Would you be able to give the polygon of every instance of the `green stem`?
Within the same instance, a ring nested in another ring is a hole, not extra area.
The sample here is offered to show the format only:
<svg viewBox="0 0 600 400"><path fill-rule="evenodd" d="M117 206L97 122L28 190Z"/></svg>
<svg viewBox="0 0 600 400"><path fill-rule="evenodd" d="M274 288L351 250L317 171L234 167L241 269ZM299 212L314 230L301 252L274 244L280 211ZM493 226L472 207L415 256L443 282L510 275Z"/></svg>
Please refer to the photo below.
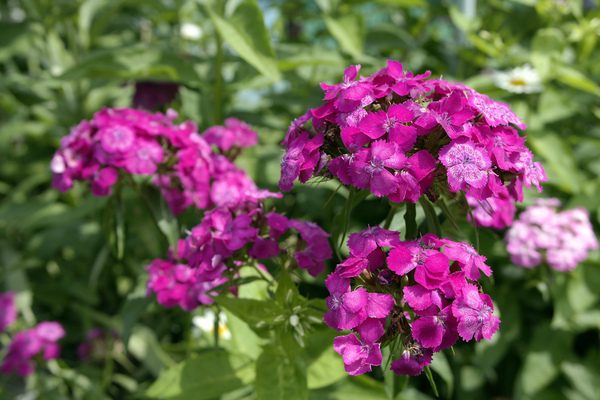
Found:
<svg viewBox="0 0 600 400"><path fill-rule="evenodd" d="M218 350L219 346L219 319L220 309L217 305L215 312L215 315L213 331L214 337L214 347L217 351Z"/></svg>
<svg viewBox="0 0 600 400"><path fill-rule="evenodd" d="M442 237L441 226L438 216L434 208L430 202L426 198L422 196L419 200L419 202L425 214L426 218L427 227L429 232L434 234L440 238Z"/></svg>
<svg viewBox="0 0 600 400"><path fill-rule="evenodd" d="M383 228L385 229L389 229L393 220L394 216L395 216L400 205L397 203L390 202L390 210L385 220Z"/></svg>
<svg viewBox="0 0 600 400"><path fill-rule="evenodd" d="M105 333L106 352L104 361L105 363L103 371L102 387L104 390L108 389L111 383L114 369L113 353L114 347L114 339L110 333Z"/></svg>
<svg viewBox="0 0 600 400"><path fill-rule="evenodd" d="M216 38L215 70L213 91L214 105L214 110L213 117L214 115L213 125L220 125L223 121L223 100L222 75L223 53L223 40L218 32ZM224 13L223 0L217 0L217 4L216 11L218 15L222 17Z"/></svg>
<svg viewBox="0 0 600 400"><path fill-rule="evenodd" d="M406 211L404 217L406 229L405 236L405 240L412 240L416 239L417 235L416 211L416 204L414 203L406 202Z"/></svg>
<svg viewBox="0 0 600 400"><path fill-rule="evenodd" d="M161 228L156 217L154 210L148 199L143 192L141 187L137 183L134 179L130 179L131 186L132 186L140 198L141 198L144 205L147 210L150 217L154 225L164 238L169 244L169 239L165 233Z"/></svg>

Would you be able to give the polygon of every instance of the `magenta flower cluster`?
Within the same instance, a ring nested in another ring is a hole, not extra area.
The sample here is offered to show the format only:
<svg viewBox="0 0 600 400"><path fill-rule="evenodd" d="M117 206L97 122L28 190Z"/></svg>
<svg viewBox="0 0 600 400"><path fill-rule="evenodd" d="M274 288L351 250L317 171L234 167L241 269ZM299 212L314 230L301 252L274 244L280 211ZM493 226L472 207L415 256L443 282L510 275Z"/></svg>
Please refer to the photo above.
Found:
<svg viewBox="0 0 600 400"><path fill-rule="evenodd" d="M315 223L294 220L273 212L265 213L262 208L256 208L249 212L235 212L231 209L220 207L206 212L201 224L193 228L185 240L180 240L177 254L170 254L167 260L156 259L147 268L150 277L147 285L148 293L156 292L158 302L165 307L179 306L185 310L191 311L201 304L213 304L213 299L228 282L236 276L237 270L249 258L257 260L276 257L282 254L288 254L288 250L280 245L282 237L290 228L300 233L296 248L291 255L299 267L307 270L310 275L315 276L321 273L325 267L325 260L331 258L332 252L327 239L329 235Z"/></svg>
<svg viewBox="0 0 600 400"><path fill-rule="evenodd" d="M174 214L178 214L192 206L201 209L222 205L229 207L242 207L246 201L272 196L270 192L258 189L252 180L234 165L231 160L240 148L257 144L257 134L246 124L233 118L227 119L225 127L214 127L199 136L196 124L188 120L178 125L173 122L179 115L171 109L165 115L132 109L108 109L104 108L89 121L83 121L61 140L61 145L51 161L51 169L54 173L53 186L62 191L70 190L75 180L89 181L93 195L99 196L109 195L120 177L131 175L151 175L153 183L160 188L164 197ZM213 143L217 150L213 152Z"/></svg>
<svg viewBox="0 0 600 400"><path fill-rule="evenodd" d="M19 332L13 337L0 368L1 372L7 374L14 372L22 376L28 375L34 372L36 361L35 359L38 354L42 354L44 360L56 359L60 354L60 348L56 342L64 336L65 332L60 323L47 321L39 323L35 328Z"/></svg>
<svg viewBox="0 0 600 400"><path fill-rule="evenodd" d="M314 176L336 177L344 184L371 191L375 196L387 196L393 202L416 202L424 193L433 201L447 188L452 192L464 191L477 200L500 197L505 187L512 198L522 202L524 185L530 188L533 184L541 191L540 182L546 180L543 167L533 160L533 154L524 145L524 140L512 125L522 129L527 128L506 104L496 102L461 83L450 83L440 79L429 79L430 72L417 76L403 70L402 64L396 61L388 61L386 67L370 76L356 80L361 65L352 66L346 69L342 83L334 85L321 84L326 102L319 108L311 109L292 123L282 144L287 148L281 162L280 189L289 192L295 179L305 182Z"/></svg>
<svg viewBox="0 0 600 400"><path fill-rule="evenodd" d="M6 327L12 324L17 318L17 309L15 303L15 293L11 291L0 293L0 334L4 331Z"/></svg>
<svg viewBox="0 0 600 400"><path fill-rule="evenodd" d="M351 235L348 241L350 257L337 266L335 272L327 277L326 286L330 293L326 300L328 308L324 318L328 326L337 330L352 329L354 333L334 339L334 349L342 355L347 373L357 375L370 371L371 367L382 364L381 345L401 343L402 349L399 357L391 363L391 368L396 374L417 375L432 361L433 354L451 346L457 341L459 336L466 341L473 339L479 341L483 338L490 339L499 326L499 319L493 315L494 307L489 296L482 293L477 281L483 274L490 276L492 272L484 256L479 255L471 245L438 238L432 234L427 234L417 240L401 241L399 233L375 226ZM357 284L352 290L352 280Z"/></svg>
<svg viewBox="0 0 600 400"><path fill-rule="evenodd" d="M513 263L522 267L531 268L545 262L552 268L558 271L566 271L573 270L578 263L586 259L590 250L598 249L598 242L589 219L589 213L583 208L579 207L559 212L558 208L561 204L558 199L537 199L534 205L527 207L525 211L520 214L518 219L506 233L507 250Z"/></svg>

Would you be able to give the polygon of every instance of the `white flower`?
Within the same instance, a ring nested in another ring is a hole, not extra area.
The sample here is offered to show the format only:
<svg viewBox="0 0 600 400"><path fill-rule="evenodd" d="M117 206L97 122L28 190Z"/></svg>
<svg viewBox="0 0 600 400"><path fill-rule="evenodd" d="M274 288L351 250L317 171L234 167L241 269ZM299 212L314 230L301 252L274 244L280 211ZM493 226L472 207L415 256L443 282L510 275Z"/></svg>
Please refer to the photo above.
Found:
<svg viewBox="0 0 600 400"><path fill-rule="evenodd" d="M544 87L541 83L541 80L536 70L532 68L529 64L526 64L521 67L517 67L508 72L496 71L493 76L496 86L514 93L531 93L543 91Z"/></svg>
<svg viewBox="0 0 600 400"><path fill-rule="evenodd" d="M197 40L201 38L203 34L202 28L199 26L195 24L191 23L185 23L181 25L180 29L180 33L183 38L190 40Z"/></svg>
<svg viewBox="0 0 600 400"><path fill-rule="evenodd" d="M214 332L214 325L216 314L210 309L206 309L202 316L194 316L192 319L192 323L195 329L194 336L200 336L200 331L206 332L212 335ZM219 315L219 337L225 340L231 339L231 333L227 325L227 319L225 314L221 312Z"/></svg>

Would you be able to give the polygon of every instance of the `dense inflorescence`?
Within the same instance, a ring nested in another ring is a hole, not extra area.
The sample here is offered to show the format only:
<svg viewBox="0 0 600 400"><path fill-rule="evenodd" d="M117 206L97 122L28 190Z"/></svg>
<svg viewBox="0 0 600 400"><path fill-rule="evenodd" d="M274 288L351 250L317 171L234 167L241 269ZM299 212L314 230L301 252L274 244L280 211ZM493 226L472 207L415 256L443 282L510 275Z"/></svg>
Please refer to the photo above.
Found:
<svg viewBox="0 0 600 400"><path fill-rule="evenodd" d="M321 84L326 102L319 108L311 109L292 123L282 144L286 147L286 154L282 157L280 188L289 192L295 179L305 182L313 176L336 177L344 184L371 191L375 196L386 196L393 202L415 202L424 194L434 202L442 193L463 191L480 202L489 198L500 198L507 190L511 198L522 201L524 185L529 188L533 185L541 191L540 183L546 179L543 167L533 160L533 154L524 145L524 140L512 125L522 129L527 128L506 104L496 102L461 83L450 83L440 79L429 79L430 72L417 76L403 70L402 64L396 61L388 61L387 66L373 75L356 80L360 66L352 66L346 69L342 83L335 85Z"/></svg>
<svg viewBox="0 0 600 400"><path fill-rule="evenodd" d="M269 197L281 197L281 194L259 189L251 178L233 163L243 148L256 145L259 137L249 125L234 118L225 119L225 126L213 126L200 135L195 124L191 121L175 124L177 113L169 109L166 115L131 109L104 109L94 115L92 121L83 121L61 140L61 146L50 164L54 175L53 185L63 191L70 189L74 180L89 180L93 195L101 196L110 195L114 185L137 185L132 175L151 175L151 182L160 188L162 195L175 215L192 206L205 211L200 224L191 229L187 238L180 241L176 251L172 250L166 260L156 259L146 268L150 277L147 285L148 293L156 292L159 303L167 307L179 306L186 310L192 310L201 304L212 304L212 295L218 294L236 274L245 261L276 257L284 253L295 260L296 264L315 277L325 269L324 261L332 255L327 239L329 235L314 223L293 220L265 209L263 200ZM299 238L295 242L296 248L290 249L276 241L289 229L297 230Z"/></svg>
<svg viewBox="0 0 600 400"><path fill-rule="evenodd" d="M147 285L148 293L156 292L158 302L165 307L172 307L178 305L183 309L190 311L202 304L213 304L212 296L217 295L235 277L239 267L249 260L258 260L277 257L281 255L291 256L299 267L307 270L310 275L315 276L321 273L325 267L325 260L332 257L332 251L327 240L328 234L314 223L294 220L273 212L266 213L260 208L253 209L252 213L235 213L230 209L220 207L206 212L202 222L191 230L187 238L179 241L177 253L171 251L167 260L156 259L147 268L150 277ZM299 233L294 249L288 249L280 243L283 236L290 228Z"/></svg>
<svg viewBox="0 0 600 400"><path fill-rule="evenodd" d="M236 167L232 161L242 148L257 144L257 134L246 124L233 118L227 119L225 127L213 127L200 136L195 123L188 121L176 125L173 121L179 116L171 109L165 115L132 109L102 109L89 121L83 121L61 140L61 146L51 162L51 168L54 173L53 186L62 191L70 190L75 180L89 181L92 193L97 196L110 195L113 187L120 181L130 181L131 175L150 175L154 184L160 188L163 196L175 215L190 207L204 209L216 206L245 207L247 202L254 203L259 199L277 195L258 188L245 172ZM216 146L215 152L211 144Z"/></svg>
<svg viewBox="0 0 600 400"><path fill-rule="evenodd" d="M399 357L391 363L391 368L396 374L417 375L432 361L433 354L454 345L460 335L464 341L490 339L499 326L499 319L493 315L494 308L490 297L483 293L477 282L482 273L488 276L492 273L491 268L485 264L486 258L478 254L471 245L438 238L432 234L427 234L417 240L401 241L399 233L375 226L351 235L348 241L350 257L338 265L334 273L328 276L325 284L331 294L327 299L328 310L324 318L328 326L337 330L350 329L356 333L335 338L334 349L342 355L347 372L353 376L370 371L371 367L382 363L381 345L390 344ZM352 290L351 280L356 282L356 288Z"/></svg>
<svg viewBox="0 0 600 400"><path fill-rule="evenodd" d="M522 267L531 268L545 262L552 268L558 271L568 271L574 269L578 263L586 259L589 251L598 248L598 242L589 219L588 211L580 207L560 212L556 209L562 205L558 199L537 199L535 205L527 207L520 215L506 234L507 248L513 263Z"/></svg>
<svg viewBox="0 0 600 400"><path fill-rule="evenodd" d="M58 358L60 354L60 348L56 342L64 336L65 332L60 323L44 321L40 323L34 328L22 331L15 334L10 343L8 349L0 367L1 372L7 374L11 372L15 372L22 376L29 375L34 372L36 364L36 355L41 353L46 361L53 359Z"/></svg>

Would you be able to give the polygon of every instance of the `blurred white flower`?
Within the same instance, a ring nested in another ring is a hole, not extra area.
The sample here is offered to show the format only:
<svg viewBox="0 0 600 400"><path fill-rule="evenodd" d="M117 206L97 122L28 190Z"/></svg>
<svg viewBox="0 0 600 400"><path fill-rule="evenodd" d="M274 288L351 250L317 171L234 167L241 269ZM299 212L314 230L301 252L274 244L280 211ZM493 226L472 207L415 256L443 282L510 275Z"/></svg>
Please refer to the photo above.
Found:
<svg viewBox="0 0 600 400"><path fill-rule="evenodd" d="M181 25L180 29L180 33L183 38L190 40L197 40L201 38L203 34L202 28L199 26L195 24L191 23L185 23Z"/></svg>
<svg viewBox="0 0 600 400"><path fill-rule="evenodd" d="M494 72L494 81L497 86L508 91L515 93L534 93L543 91L544 87L541 83L541 80L536 70L532 68L529 64L526 64L521 67L517 67L507 72L499 71Z"/></svg>
<svg viewBox="0 0 600 400"><path fill-rule="evenodd" d="M211 335L214 333L214 326L216 315L211 309L206 309L202 316L194 316L192 319L192 323L194 331L193 333L196 337L200 336L201 332L205 332ZM218 330L219 338L226 340L231 340L231 333L227 325L227 318L225 314L221 312L219 315L219 326Z"/></svg>
<svg viewBox="0 0 600 400"><path fill-rule="evenodd" d="M24 10L18 7L14 7L10 9L9 15L12 20L13 21L18 23L23 22L26 18L26 14Z"/></svg>

